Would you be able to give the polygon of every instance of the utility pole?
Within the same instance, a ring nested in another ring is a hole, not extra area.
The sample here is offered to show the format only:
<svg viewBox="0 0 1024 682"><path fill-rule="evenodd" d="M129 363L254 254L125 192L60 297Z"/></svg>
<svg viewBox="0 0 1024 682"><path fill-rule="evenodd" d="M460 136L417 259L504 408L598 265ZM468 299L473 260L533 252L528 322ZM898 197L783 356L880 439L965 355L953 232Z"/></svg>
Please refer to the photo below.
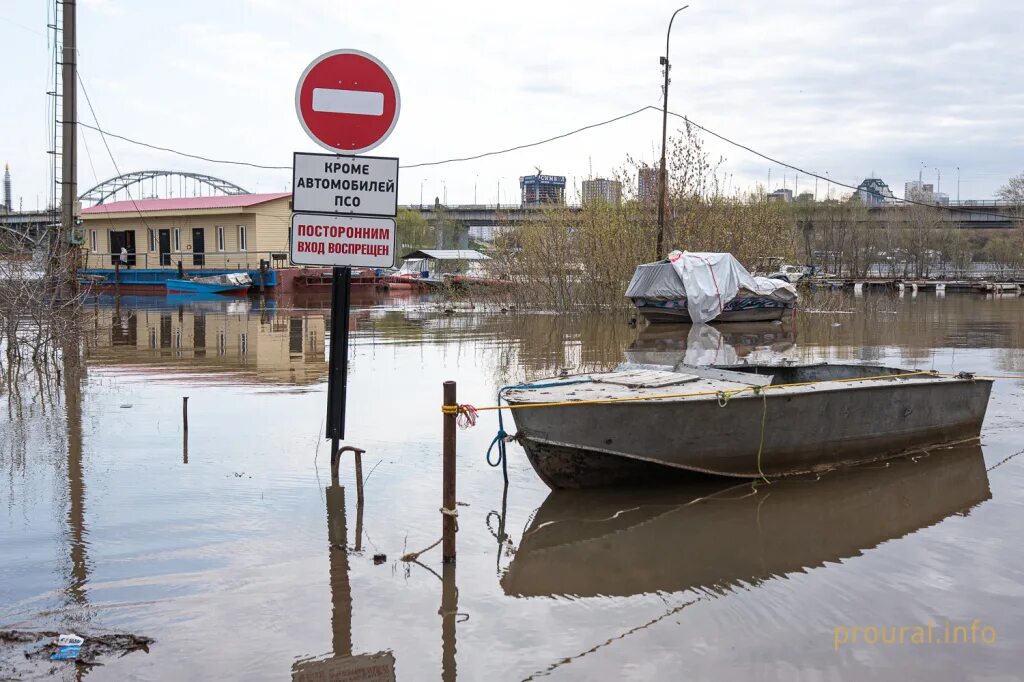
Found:
<svg viewBox="0 0 1024 682"><path fill-rule="evenodd" d="M959 205L960 201L960 168L956 166L957 176L957 202Z"/></svg>
<svg viewBox="0 0 1024 682"><path fill-rule="evenodd" d="M667 111L671 64L669 58L669 49L671 30L675 16L680 12L686 9L687 5L676 10L671 16L666 36L666 46L664 56L660 58L660 62L664 69L663 102L663 122L661 159L659 171L659 195L658 226L656 242L656 259L661 259L664 243L665 213L667 197L666 143L667 139Z"/></svg>
<svg viewBox="0 0 1024 682"><path fill-rule="evenodd" d="M55 254L59 262L58 272L62 272L66 276L64 291L77 283L77 257L71 258L78 253L71 243L76 217L75 207L77 199L77 130L76 9L76 0L63 0L62 87L62 160L61 191L61 226L57 233L57 242L55 246Z"/></svg>

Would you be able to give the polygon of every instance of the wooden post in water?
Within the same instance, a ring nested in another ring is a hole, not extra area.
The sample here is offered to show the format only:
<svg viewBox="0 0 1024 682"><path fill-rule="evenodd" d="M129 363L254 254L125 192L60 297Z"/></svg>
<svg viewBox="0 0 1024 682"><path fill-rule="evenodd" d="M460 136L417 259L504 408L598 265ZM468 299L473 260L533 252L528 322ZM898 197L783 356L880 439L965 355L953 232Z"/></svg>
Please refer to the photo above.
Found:
<svg viewBox="0 0 1024 682"><path fill-rule="evenodd" d="M183 396L183 463L188 464L188 396Z"/></svg>
<svg viewBox="0 0 1024 682"><path fill-rule="evenodd" d="M443 466L442 543L443 563L455 562L456 557L456 535L457 523L455 514L456 510L456 435L457 417L456 382L447 380L443 385L443 403L445 410L443 414Z"/></svg>

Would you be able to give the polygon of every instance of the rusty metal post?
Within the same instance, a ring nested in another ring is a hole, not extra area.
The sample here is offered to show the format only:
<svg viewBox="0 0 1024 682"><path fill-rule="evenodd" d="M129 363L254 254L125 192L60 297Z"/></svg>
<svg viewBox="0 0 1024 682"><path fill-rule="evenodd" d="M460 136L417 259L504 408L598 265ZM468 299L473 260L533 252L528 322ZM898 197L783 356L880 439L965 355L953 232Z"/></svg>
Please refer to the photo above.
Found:
<svg viewBox="0 0 1024 682"><path fill-rule="evenodd" d="M447 380L443 385L443 403L444 407L443 420L443 476L442 533L443 543L442 547L443 563L455 562L456 557L456 539L457 521L455 516L456 508L456 435L457 417L456 382Z"/></svg>

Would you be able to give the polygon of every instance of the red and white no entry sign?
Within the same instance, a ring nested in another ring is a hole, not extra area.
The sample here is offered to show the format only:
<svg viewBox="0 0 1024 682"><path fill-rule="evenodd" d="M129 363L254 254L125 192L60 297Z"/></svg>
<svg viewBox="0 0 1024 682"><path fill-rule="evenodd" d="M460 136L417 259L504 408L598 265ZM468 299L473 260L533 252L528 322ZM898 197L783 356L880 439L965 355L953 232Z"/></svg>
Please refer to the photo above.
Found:
<svg viewBox="0 0 1024 682"><path fill-rule="evenodd" d="M296 90L296 111L301 124L311 138L323 147L332 151L357 154L371 150L384 141L395 127L400 111L400 95L396 81L385 65L373 56L361 51L345 49L328 52L315 59L305 70L299 80Z"/></svg>

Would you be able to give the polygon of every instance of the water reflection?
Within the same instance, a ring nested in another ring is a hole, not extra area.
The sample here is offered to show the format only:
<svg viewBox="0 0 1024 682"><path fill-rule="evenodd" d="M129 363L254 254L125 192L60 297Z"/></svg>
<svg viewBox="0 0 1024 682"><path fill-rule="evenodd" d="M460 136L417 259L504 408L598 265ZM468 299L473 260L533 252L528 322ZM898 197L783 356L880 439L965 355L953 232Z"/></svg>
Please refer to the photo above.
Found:
<svg viewBox="0 0 1024 682"><path fill-rule="evenodd" d="M234 380L242 382L308 384L319 382L326 377L325 345L326 315L323 310L280 310L272 300L228 299L223 297L185 296L150 297L140 296L96 296L88 301L87 340L90 362L95 365L117 367L126 371L136 371L142 367L173 369L212 376L227 374Z"/></svg>
<svg viewBox="0 0 1024 682"><path fill-rule="evenodd" d="M501 493L501 475L479 461L493 433L493 413L460 435L460 500L465 502L458 569L442 567L438 556L423 558L441 579L415 566L409 575L358 557L363 543L394 558L437 537L437 383L460 371L460 398L484 403L498 385L574 370L610 369L627 358L644 362L740 361L781 354L800 360L934 360L939 369L1024 370L1024 302L965 296L897 298L873 294L837 301L832 312L799 315L792 325L634 328L620 314L561 315L477 310L367 297L353 313L353 395L365 396L366 438L382 460L367 490L367 528L353 490L314 483L316 462L297 446L321 431L321 398L308 388L325 380L326 302L311 299L293 310L274 302L127 297L91 298L85 317L87 354L78 362L71 353L50 403L12 402L0 425L0 584L3 620L47 628L139 630L159 641L149 656L112 659L96 675L127 680L245 674L259 679L394 679L398 657L413 677L465 678L523 679L542 662L559 661L607 639L613 644L573 662L575 677L597 679L615 669L643 679L787 677L798 665L838 676L829 636L834 623L894 622L925 609L944 618L999 618L1000 635L1018 630L1019 560L1012 541L1020 508L1021 383L998 384L984 433L987 456L1006 463L990 473L995 498L961 522L949 518L989 499L989 484L977 446L806 481L723 489L720 485L641 493L605 491L548 493L516 450L512 453L511 488ZM1009 672L1017 658L1006 649L930 653L938 670ZM913 650L856 650L865 680L884 665L903 670L921 663ZM193 408L192 464L180 467L189 443L177 441L177 407L184 392L215 412ZM188 382L188 387L130 380L136 374ZM252 384L303 385L302 391L253 391ZM630 628L619 638L621 625L661 621L664 630ZM858 598L827 599L836 584L846 585ZM528 526L517 550L506 534ZM245 647L229 626L246 623ZM701 639L684 658L677 643ZM822 646L792 647L822 635ZM135 400L131 412L119 409L125 395ZM801 580L776 580L803 570ZM139 491L142 478L160 483ZM702 607L678 612L697 598Z"/></svg>
<svg viewBox="0 0 1024 682"><path fill-rule="evenodd" d="M690 365L735 364L742 362L766 362L776 359L795 346L796 332L790 323L741 323L718 326L706 325L652 325L643 329L625 351L626 360L633 363L675 366L681 363Z"/></svg>
<svg viewBox="0 0 1024 682"><path fill-rule="evenodd" d="M66 466L68 504L66 522L66 531L70 567L66 576L64 592L71 606L85 607L88 602L87 589L89 564L86 539L87 533L85 521L85 490L83 458L82 391L85 378L81 358L80 339L77 334L72 333L64 339L62 350L62 361L67 453ZM79 611L79 615L84 615L84 611Z"/></svg>
<svg viewBox="0 0 1024 682"><path fill-rule="evenodd" d="M650 491L552 491L538 510L501 582L506 594L517 596L593 596L705 590L718 593L859 555L885 541L899 538L977 505L991 497L981 446L975 444L935 452L930 455L835 473L816 479L781 480L769 485L734 484L708 481L697 485Z"/></svg>
<svg viewBox="0 0 1024 682"><path fill-rule="evenodd" d="M370 654L354 654L352 638L353 603L350 573L345 504L345 490L335 479L325 492L328 533L329 577L332 606L331 616L332 654L314 659L296 661L292 667L292 679L296 682L317 682L361 680L395 681L395 658L391 652L381 652ZM362 516L362 504L359 503L357 513L360 520Z"/></svg>

